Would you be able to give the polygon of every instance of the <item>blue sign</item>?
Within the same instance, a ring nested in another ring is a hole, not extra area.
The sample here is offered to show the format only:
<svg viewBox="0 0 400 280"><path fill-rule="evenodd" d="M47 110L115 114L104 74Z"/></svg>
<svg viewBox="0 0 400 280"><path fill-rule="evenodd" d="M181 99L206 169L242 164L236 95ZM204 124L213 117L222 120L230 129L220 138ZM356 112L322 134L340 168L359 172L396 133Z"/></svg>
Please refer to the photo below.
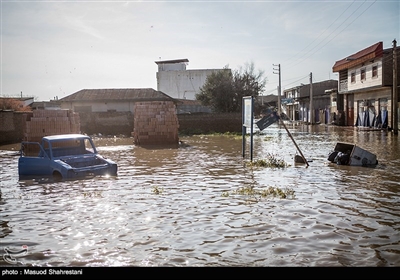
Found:
<svg viewBox="0 0 400 280"><path fill-rule="evenodd" d="M273 112L268 115L264 116L263 118L256 122L256 124L260 130L261 131L269 126L275 122L279 119L278 114L277 116L276 112Z"/></svg>

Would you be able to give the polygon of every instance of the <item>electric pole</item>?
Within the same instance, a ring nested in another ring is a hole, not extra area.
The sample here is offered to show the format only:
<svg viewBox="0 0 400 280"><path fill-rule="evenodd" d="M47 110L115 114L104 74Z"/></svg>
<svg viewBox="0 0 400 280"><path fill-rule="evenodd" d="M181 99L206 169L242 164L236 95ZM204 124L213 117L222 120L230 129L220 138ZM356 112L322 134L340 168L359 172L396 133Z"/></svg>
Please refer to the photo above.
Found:
<svg viewBox="0 0 400 280"><path fill-rule="evenodd" d="M313 114L314 116L313 103L313 94L312 77L312 72L310 72L310 124L313 124L314 122L314 118Z"/></svg>
<svg viewBox="0 0 400 280"><path fill-rule="evenodd" d="M279 79L278 94L278 113L279 119L281 116L281 69L280 64L277 65L273 64L273 66L278 66L278 69L273 68L274 71L278 71L279 72L274 72L272 73L277 74L279 75Z"/></svg>
<svg viewBox="0 0 400 280"><path fill-rule="evenodd" d="M393 80L392 101L392 109L393 107L392 115L393 131L396 136L398 133L398 95L397 74L397 43L395 39L393 41Z"/></svg>

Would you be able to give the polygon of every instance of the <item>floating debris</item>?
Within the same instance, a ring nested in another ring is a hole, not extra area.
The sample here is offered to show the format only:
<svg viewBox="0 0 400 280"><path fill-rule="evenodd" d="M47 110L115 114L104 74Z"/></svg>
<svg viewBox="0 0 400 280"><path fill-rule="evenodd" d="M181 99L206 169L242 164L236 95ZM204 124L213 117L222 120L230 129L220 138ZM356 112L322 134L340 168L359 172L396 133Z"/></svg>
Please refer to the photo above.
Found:
<svg viewBox="0 0 400 280"><path fill-rule="evenodd" d="M329 161L338 165L366 166L376 166L378 163L376 155L371 153L368 151L361 148L354 144L346 143L342 143L338 142L335 147L334 151L329 154L328 159Z"/></svg>

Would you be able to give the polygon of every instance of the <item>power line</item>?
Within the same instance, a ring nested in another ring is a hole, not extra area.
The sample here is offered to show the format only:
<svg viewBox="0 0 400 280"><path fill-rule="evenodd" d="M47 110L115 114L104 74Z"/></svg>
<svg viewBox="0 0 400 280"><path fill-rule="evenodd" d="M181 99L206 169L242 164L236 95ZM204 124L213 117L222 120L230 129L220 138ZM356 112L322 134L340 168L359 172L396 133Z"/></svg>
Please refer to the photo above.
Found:
<svg viewBox="0 0 400 280"><path fill-rule="evenodd" d="M293 65L292 66L298 65L301 61L302 62L309 57L314 54L315 54L315 52L319 50L325 46L329 43L340 34L350 25L356 20L370 8L376 1L376 0L373 2L360 14L352 21L346 26L338 33L322 46L314 52L304 58L304 59ZM364 2L356 11L366 2L365 0ZM347 19L343 22L344 23ZM353 11L352 15L354 13ZM341 23L340 27L342 25Z"/></svg>
<svg viewBox="0 0 400 280"><path fill-rule="evenodd" d="M294 64L292 64L290 68L302 62L306 59L325 46L340 34L350 25L355 21L363 14L374 4L375 4L376 0L375 0L365 9L353 20L349 23L338 33L323 45L315 51L307 56L306 56L301 60ZM340 27L354 14L368 1L366 0L355 10L337 27L326 37L319 43L309 50L306 54L309 53L317 47L327 39ZM356 1L357 0L354 0L346 9L343 13L336 18L334 22L331 23L327 29L333 25ZM303 50L316 41L326 30L325 30L312 42L303 49ZM308 75L298 80L288 84L286 86L293 84L307 77L308 77ZM278 73L273 73L276 74ZM287 81L286 79L285 82Z"/></svg>
<svg viewBox="0 0 400 280"><path fill-rule="evenodd" d="M294 84L304 79L309 77L309 74L305 75L307 76L299 77L297 77L289 79L287 79L283 80L283 84L285 84L286 86L289 85ZM265 93L270 93L276 91L277 89L275 88L271 90ZM298 79L288 84L287 85L285 83L289 81L294 80L294 79ZM278 82L273 82L275 83L271 83L270 85L278 84Z"/></svg>
<svg viewBox="0 0 400 280"><path fill-rule="evenodd" d="M306 76L302 77L302 78L295 81L286 85L286 86L297 83L298 82L310 76L309 75L308 73Z"/></svg>
<svg viewBox="0 0 400 280"><path fill-rule="evenodd" d="M337 17L323 32L322 32L310 43L304 48L296 54L287 60L285 61L289 61L289 65L290 65L290 61L293 61L293 58L298 54L299 54L306 49L315 42L319 38L341 17L355 2L355 0ZM345 22L347 20L346 18ZM311 48L310 52L312 50Z"/></svg>

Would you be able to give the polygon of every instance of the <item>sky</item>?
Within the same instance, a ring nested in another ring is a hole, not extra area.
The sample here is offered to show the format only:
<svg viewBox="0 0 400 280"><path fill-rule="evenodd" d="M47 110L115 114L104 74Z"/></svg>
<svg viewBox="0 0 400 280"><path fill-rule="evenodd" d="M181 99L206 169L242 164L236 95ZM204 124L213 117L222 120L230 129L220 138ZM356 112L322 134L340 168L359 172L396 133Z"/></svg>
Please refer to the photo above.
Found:
<svg viewBox="0 0 400 280"><path fill-rule="evenodd" d="M227 67L233 70L244 69L252 63L257 73L262 72L267 82L263 95L277 94L280 75L282 90L309 83L312 72L312 83L332 79L338 80L338 74L331 71L335 62L376 43L382 41L384 49L393 47L393 39L400 45L400 0L288 1L167 1L35 1L1 0L1 60L0 79L1 97L34 97L36 101L46 101L63 98L82 89L127 88L157 88L156 74L158 70L156 60L189 59L187 70L202 69L220 69Z"/></svg>

